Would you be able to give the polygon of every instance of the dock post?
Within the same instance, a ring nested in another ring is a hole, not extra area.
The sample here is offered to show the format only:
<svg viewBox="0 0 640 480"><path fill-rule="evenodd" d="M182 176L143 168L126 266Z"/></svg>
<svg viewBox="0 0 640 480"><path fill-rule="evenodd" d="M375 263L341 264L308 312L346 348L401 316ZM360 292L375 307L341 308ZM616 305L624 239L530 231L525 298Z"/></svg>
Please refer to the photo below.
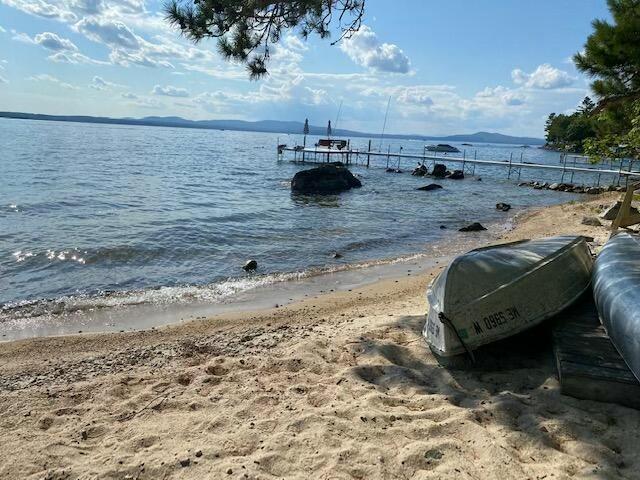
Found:
<svg viewBox="0 0 640 480"><path fill-rule="evenodd" d="M390 152L390 145L388 145L387 162L387 169L389 168Z"/></svg>
<svg viewBox="0 0 640 480"><path fill-rule="evenodd" d="M370 138L368 143L367 158L367 168L369 168L370 164L370 160L371 144L371 140Z"/></svg>
<svg viewBox="0 0 640 480"><path fill-rule="evenodd" d="M620 185L621 175L623 160L624 159L620 159L619 168L618 180L617 184L618 186Z"/></svg>
<svg viewBox="0 0 640 480"><path fill-rule="evenodd" d="M404 147L400 146L398 158L398 162L397 169L400 170L401 161L401 157L403 148Z"/></svg>
<svg viewBox="0 0 640 480"><path fill-rule="evenodd" d="M463 149L463 155L462 168L463 174L465 171L465 165L466 153L466 149Z"/></svg>
<svg viewBox="0 0 640 480"><path fill-rule="evenodd" d="M511 151L510 155L509 164L508 174L508 178L510 179L512 167L512 160L513 154Z"/></svg>
<svg viewBox="0 0 640 480"><path fill-rule="evenodd" d="M305 159L306 141L306 136L305 134L303 141L302 161L303 165L305 163Z"/></svg>

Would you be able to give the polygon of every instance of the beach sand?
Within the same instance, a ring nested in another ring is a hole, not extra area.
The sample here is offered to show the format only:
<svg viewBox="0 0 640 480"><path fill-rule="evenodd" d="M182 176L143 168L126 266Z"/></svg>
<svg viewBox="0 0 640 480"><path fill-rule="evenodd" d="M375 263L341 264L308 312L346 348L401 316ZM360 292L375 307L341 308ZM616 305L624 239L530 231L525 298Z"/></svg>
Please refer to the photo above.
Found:
<svg viewBox="0 0 640 480"><path fill-rule="evenodd" d="M560 395L548 336L539 332L493 354L493 359L469 371L448 370L438 365L420 335L426 309L424 290L436 271L389 280L348 292L336 292L267 311L238 313L142 332L44 338L0 344L0 478L67 479L134 479L189 478L414 479L438 478L483 479L640 478L640 412L615 405L575 399ZM600 204L609 204L618 196L608 195L569 205L556 206L523 214L503 241L565 233L591 234L601 245L608 236L607 228L581 225L582 217L596 214Z"/></svg>

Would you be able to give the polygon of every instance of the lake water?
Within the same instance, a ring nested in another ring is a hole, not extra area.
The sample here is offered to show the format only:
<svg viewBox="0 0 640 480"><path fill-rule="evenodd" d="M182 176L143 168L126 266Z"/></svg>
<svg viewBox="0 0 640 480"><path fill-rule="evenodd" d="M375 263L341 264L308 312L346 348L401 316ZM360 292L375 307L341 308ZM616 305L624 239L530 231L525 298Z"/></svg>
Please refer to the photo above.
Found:
<svg viewBox="0 0 640 480"><path fill-rule="evenodd" d="M85 322L99 329L108 324L92 322L92 313L135 305L216 304L232 302L265 285L280 284L285 291L287 282L370 264L384 264L405 256L433 253L453 244L463 248L469 237L456 229L475 220L498 227L527 207L557 203L577 198L571 194L518 187L502 167L478 167L475 172L483 181L470 177L462 181L440 180L445 189L433 192L415 191L417 187L433 181L408 175L414 163L403 159L404 174L387 174L383 168L352 167L364 187L336 196L318 197L296 196L290 193L290 179L305 166L277 160L276 143L302 143L302 136L243 132L0 119L0 331L18 332L43 322L81 312ZM534 148L524 149L513 146L479 145L467 148L467 156L507 160L511 153L532 162L558 164L558 154ZM422 152L423 141L390 141L391 151ZM247 274L240 268L249 257L259 261L257 273ZM514 208L509 214L495 211L496 202L509 202ZM522 179L545 179L538 172L522 170ZM365 148L367 139L355 139L352 146ZM558 182L560 174L550 173L545 178ZM375 165L387 164L385 159L377 159ZM388 145L375 142L385 152Z"/></svg>

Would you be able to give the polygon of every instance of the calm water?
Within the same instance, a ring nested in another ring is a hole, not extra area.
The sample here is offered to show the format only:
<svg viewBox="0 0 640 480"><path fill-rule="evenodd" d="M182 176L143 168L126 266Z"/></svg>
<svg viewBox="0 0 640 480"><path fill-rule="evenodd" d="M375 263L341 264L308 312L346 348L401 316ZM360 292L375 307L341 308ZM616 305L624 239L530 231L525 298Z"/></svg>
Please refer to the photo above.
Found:
<svg viewBox="0 0 640 480"><path fill-rule="evenodd" d="M29 121L0 119L0 306L0 322L99 306L196 300L216 303L265 283L284 280L317 271L329 271L372 260L388 259L427 251L435 245L464 241L457 228L472 221L495 224L507 221L506 214L495 211L495 203L505 201L512 204L516 213L526 207L572 200L573 195L517 187L515 180L507 180L505 169L485 167L475 171L484 180L442 181L444 190L420 193L414 188L432 181L388 172L381 168L353 167L365 186L335 197L297 197L290 194L289 180L302 166L276 160L276 142L295 144L302 137L259 133ZM559 155L536 149L485 145L468 148L467 156L477 149L477 158L508 159L511 151L529 161L557 164ZM260 266L256 275L245 274L241 267L248 258L256 258ZM404 152L421 151L424 143L403 141ZM523 172L523 178L544 179L534 172ZM400 167L409 171L414 163L404 160ZM390 149L397 151L401 143L393 141ZM344 256L338 260L331 257L336 251ZM353 141L364 148L366 139ZM548 178L559 181L557 173Z"/></svg>

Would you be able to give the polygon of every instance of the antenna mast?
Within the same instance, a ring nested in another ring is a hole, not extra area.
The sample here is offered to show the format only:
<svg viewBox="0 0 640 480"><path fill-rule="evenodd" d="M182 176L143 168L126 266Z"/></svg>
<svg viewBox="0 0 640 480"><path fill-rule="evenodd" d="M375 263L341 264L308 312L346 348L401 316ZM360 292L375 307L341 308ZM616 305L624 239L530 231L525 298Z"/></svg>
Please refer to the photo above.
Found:
<svg viewBox="0 0 640 480"><path fill-rule="evenodd" d="M379 150L381 150L385 131L390 104L391 98L391 95L388 100L387 106L385 114L383 126L382 131L380 138L380 141Z"/></svg>

